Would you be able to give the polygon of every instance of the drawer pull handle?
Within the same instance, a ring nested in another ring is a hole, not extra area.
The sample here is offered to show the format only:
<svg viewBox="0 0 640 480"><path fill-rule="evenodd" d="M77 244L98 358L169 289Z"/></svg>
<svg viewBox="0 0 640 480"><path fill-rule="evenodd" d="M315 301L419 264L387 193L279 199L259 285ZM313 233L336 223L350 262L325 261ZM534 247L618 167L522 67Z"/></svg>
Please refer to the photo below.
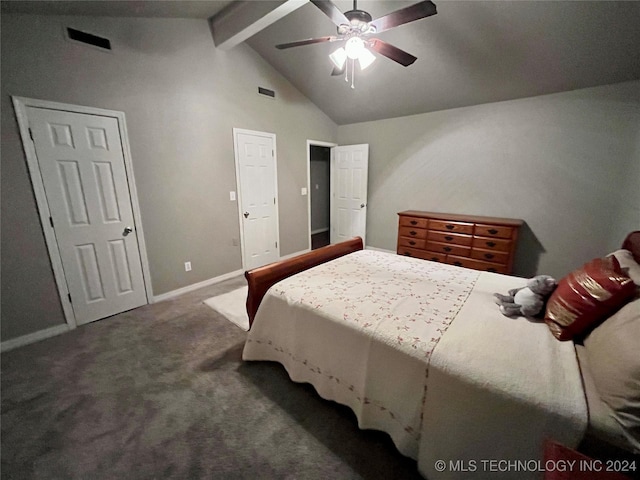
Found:
<svg viewBox="0 0 640 480"><path fill-rule="evenodd" d="M446 239L444 240L451 241L453 240L453 237L451 236L445 236L444 238Z"/></svg>
<svg viewBox="0 0 640 480"><path fill-rule="evenodd" d="M496 243L494 242L486 242L486 245L490 247L495 247L496 245Z"/></svg>
<svg viewBox="0 0 640 480"><path fill-rule="evenodd" d="M486 270L489 272L497 273L496 269L494 268L490 268Z"/></svg>
<svg viewBox="0 0 640 480"><path fill-rule="evenodd" d="M458 261L457 261L453 263L455 264L453 265L458 266L462 266L462 263Z"/></svg>
<svg viewBox="0 0 640 480"><path fill-rule="evenodd" d="M414 220L413 220L409 222L411 223L409 224L413 225L417 225L418 222Z"/></svg>
<svg viewBox="0 0 640 480"><path fill-rule="evenodd" d="M406 251L402 254L405 256L411 256L411 253L407 251Z"/></svg>
<svg viewBox="0 0 640 480"><path fill-rule="evenodd" d="M439 260L439 258L437 257L432 257L431 260L434 261L438 262Z"/></svg>
<svg viewBox="0 0 640 480"><path fill-rule="evenodd" d="M411 236L412 235L416 235L417 233L417 232L412 230L412 231L409 232Z"/></svg>
<svg viewBox="0 0 640 480"><path fill-rule="evenodd" d="M487 231L491 234L497 234L498 232L498 230L494 229L490 229Z"/></svg>
<svg viewBox="0 0 640 480"><path fill-rule="evenodd" d="M410 245L416 245L416 242L414 241L409 241Z"/></svg>
<svg viewBox="0 0 640 480"><path fill-rule="evenodd" d="M448 247L443 247L443 250L447 252L449 252L453 249L452 248L447 246Z"/></svg>
<svg viewBox="0 0 640 480"><path fill-rule="evenodd" d="M455 226L451 224L447 224L446 227L447 229L451 230L455 228Z"/></svg>
<svg viewBox="0 0 640 480"><path fill-rule="evenodd" d="M494 258L494 254L493 254L488 253L484 255L486 257L484 258L490 259Z"/></svg>

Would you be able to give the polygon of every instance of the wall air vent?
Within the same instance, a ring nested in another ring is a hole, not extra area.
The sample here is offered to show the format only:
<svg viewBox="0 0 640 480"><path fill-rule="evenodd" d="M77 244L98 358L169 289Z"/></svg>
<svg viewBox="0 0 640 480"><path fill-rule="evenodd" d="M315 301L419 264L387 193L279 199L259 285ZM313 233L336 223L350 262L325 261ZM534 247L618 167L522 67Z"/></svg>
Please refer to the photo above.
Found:
<svg viewBox="0 0 640 480"><path fill-rule="evenodd" d="M275 98L275 91L261 87L258 88L258 93L265 96L273 98Z"/></svg>
<svg viewBox="0 0 640 480"><path fill-rule="evenodd" d="M111 43L109 39L97 36L92 34L68 27L66 29L67 37L71 40L95 47L103 50L112 51Z"/></svg>

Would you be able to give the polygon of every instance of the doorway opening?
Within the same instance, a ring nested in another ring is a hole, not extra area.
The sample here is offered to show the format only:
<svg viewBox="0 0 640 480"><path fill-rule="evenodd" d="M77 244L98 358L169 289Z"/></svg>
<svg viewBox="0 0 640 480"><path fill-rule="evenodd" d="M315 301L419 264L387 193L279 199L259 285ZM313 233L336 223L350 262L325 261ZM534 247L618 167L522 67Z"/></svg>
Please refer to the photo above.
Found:
<svg viewBox="0 0 640 480"><path fill-rule="evenodd" d="M307 188L302 188L302 195L308 195L308 226L309 250L336 243L358 236L365 240L366 230L368 162L369 144L339 146L335 143L307 140Z"/></svg>
<svg viewBox="0 0 640 480"><path fill-rule="evenodd" d="M328 245L330 241L330 167L331 148L327 146L311 144L309 148L310 203L310 242L312 250Z"/></svg>

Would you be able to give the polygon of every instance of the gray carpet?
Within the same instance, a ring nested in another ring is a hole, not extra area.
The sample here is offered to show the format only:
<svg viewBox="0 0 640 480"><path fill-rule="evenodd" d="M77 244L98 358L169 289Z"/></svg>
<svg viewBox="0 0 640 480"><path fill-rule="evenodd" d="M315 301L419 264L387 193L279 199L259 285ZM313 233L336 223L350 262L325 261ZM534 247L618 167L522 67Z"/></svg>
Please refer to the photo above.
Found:
<svg viewBox="0 0 640 480"><path fill-rule="evenodd" d="M310 385L292 383L280 364L261 362L245 363L240 359L246 333L203 304L203 299L241 287L245 279L240 277L163 302L147 306L78 328L72 332L2 354L1 478L8 479L143 479L159 478L196 479L292 478L301 479L420 479L415 462L399 454L386 434L359 430L351 410L320 398Z"/></svg>

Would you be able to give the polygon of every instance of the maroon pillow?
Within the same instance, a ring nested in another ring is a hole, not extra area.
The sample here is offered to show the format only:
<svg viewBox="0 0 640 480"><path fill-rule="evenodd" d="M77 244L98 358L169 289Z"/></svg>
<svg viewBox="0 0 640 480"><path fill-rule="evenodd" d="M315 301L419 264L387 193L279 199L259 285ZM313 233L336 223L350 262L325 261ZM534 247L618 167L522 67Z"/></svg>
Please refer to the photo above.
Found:
<svg viewBox="0 0 640 480"><path fill-rule="evenodd" d="M597 323L614 312L630 299L635 294L635 285L631 279L623 273L615 256L595 259L561 279L546 306L545 320L554 336L560 340L570 340L588 330Z"/></svg>

